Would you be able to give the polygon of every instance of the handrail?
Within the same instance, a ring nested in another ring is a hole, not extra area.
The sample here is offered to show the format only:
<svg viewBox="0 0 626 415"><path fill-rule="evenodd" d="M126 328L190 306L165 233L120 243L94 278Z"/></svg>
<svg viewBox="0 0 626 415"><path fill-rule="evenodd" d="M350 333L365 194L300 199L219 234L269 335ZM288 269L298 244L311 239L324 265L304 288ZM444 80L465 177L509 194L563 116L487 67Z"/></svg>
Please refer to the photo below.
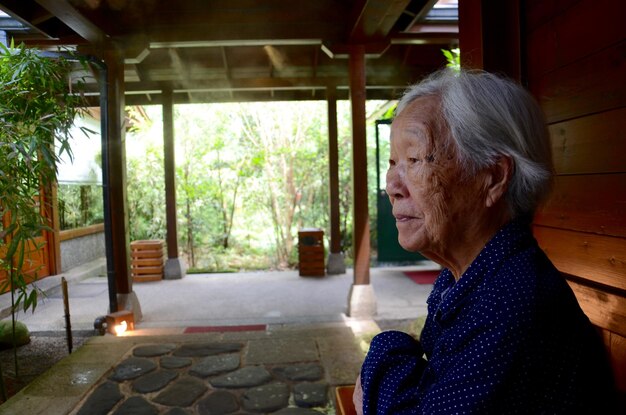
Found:
<svg viewBox="0 0 626 415"><path fill-rule="evenodd" d="M60 242L73 239L94 234L104 232L104 223L101 223L73 229L63 230L59 232L59 238Z"/></svg>

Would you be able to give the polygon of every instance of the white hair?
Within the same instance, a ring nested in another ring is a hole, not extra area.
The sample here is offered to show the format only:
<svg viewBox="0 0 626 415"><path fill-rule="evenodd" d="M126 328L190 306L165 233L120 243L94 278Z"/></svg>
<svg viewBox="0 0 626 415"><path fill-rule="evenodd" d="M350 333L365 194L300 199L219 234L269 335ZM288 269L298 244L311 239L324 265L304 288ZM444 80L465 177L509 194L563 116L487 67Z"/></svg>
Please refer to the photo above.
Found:
<svg viewBox="0 0 626 415"><path fill-rule="evenodd" d="M409 89L400 100L395 115L402 112L411 101L424 96L435 96L440 99L441 115L448 127L457 153L458 161L469 174L474 174L481 169L494 164L499 156L505 155L513 159L514 169L505 199L513 217L532 215L539 204L549 193L553 171L550 142L545 118L537 102L524 88L512 81L483 71L467 70L456 71L445 69L434 73Z"/></svg>

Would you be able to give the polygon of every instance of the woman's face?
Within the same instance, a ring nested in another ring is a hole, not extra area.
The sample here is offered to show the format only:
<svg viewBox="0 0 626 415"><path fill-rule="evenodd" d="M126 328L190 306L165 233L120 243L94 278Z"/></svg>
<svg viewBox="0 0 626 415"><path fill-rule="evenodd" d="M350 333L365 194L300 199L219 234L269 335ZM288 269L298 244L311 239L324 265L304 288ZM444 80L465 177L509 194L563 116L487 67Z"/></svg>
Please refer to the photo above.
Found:
<svg viewBox="0 0 626 415"><path fill-rule="evenodd" d="M461 168L458 163L447 126L440 116L440 98L428 96L419 98L410 103L393 121L391 129L391 152L387 174L387 183L386 190L391 202L398 232L400 246L409 251L419 251L429 258L445 256L453 247L456 238L463 240L460 233L471 220L473 210L480 209L481 189L478 179L466 180Z"/></svg>

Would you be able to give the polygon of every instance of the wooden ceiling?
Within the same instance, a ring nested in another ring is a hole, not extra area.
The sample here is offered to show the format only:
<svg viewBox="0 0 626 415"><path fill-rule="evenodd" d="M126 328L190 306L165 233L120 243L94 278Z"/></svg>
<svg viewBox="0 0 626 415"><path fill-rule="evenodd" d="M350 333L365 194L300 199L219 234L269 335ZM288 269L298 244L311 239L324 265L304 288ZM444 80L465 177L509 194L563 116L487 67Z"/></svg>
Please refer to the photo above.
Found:
<svg viewBox="0 0 626 415"><path fill-rule="evenodd" d="M113 43L124 51L126 104L160 103L161 90L172 89L175 102L210 102L325 99L327 86L335 86L338 99L348 98L348 59L350 44L365 44L367 99L395 99L407 86L426 74L446 64L440 49L458 45L458 25L455 17L433 20L426 17L435 0L98 0L0 0L0 8L23 25L19 30L0 23L0 29L16 41L39 47L76 46L79 52L100 55L104 46ZM89 88L97 92L95 81Z"/></svg>

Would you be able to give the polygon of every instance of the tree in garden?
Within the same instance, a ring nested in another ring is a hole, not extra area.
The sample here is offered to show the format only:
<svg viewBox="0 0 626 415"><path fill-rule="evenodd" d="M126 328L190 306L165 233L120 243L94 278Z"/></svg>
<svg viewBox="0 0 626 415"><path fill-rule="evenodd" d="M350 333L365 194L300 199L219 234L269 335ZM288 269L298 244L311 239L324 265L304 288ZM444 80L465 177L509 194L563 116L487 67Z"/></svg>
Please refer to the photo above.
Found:
<svg viewBox="0 0 626 415"><path fill-rule="evenodd" d="M278 103L241 107L239 111L248 145L257 157L263 160L262 166L265 191L255 195L261 205L269 214L274 232L277 263L278 267L288 267L294 249L295 235L294 225L302 225L303 210L312 215L314 211L325 212L326 204L316 202L326 200L327 184L327 154L325 140L327 127L319 103L302 102L297 105L290 103ZM315 226L314 222L306 226Z"/></svg>
<svg viewBox="0 0 626 415"><path fill-rule="evenodd" d="M327 107L323 101L292 103L192 104L175 106L175 133L179 245L190 266L201 269L241 269L243 257L252 258L244 266L264 264L282 267L296 265L295 245L298 228L319 226L329 234ZM162 139L160 128L160 111L157 106L145 110L155 122L152 126L147 124L127 137L127 146L140 145L141 149L132 151L127 148L130 217L131 237L152 235L147 232L151 223L159 223L159 229L164 232L163 194ZM344 249L349 250L351 243L351 207L352 203L350 110L347 102L341 101L338 106L340 212ZM274 258L273 265L267 262L267 257Z"/></svg>
<svg viewBox="0 0 626 415"><path fill-rule="evenodd" d="M178 105L175 110L176 134L176 159L178 212L181 219L181 231L183 242L183 251L187 254L191 268L198 265L197 252L204 252L207 246L223 246L228 239L228 227L229 213L234 214L228 207L228 198L224 183L226 175L224 161L223 135L228 122L221 113L217 113L210 105L186 105L182 107ZM235 200L237 191L235 187Z"/></svg>
<svg viewBox="0 0 626 415"><path fill-rule="evenodd" d="M129 218L129 232L131 240L156 239L164 239L166 231L165 216L164 169L162 127L162 123L156 122L152 118L160 116L155 107L151 107L146 112L146 117L132 116L133 110L127 108L127 113L131 113L132 117L135 121L131 130L126 137L127 167L127 191Z"/></svg>

